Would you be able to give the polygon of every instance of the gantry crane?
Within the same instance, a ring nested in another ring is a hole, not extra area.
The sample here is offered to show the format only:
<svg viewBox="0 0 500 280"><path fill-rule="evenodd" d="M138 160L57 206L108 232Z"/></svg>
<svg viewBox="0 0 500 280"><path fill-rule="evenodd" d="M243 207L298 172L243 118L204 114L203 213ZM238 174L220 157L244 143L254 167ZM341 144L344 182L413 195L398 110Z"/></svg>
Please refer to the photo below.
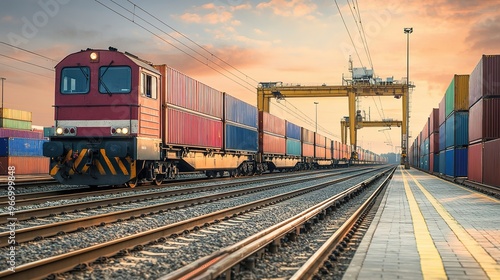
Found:
<svg viewBox="0 0 500 280"><path fill-rule="evenodd" d="M405 162L407 154L407 145L406 141L408 112L407 99L409 98L408 83L396 83L392 82L378 83L356 83L338 86L330 86L326 85L318 86L288 86L284 85L280 82L260 83L257 89L257 105L259 111L269 112L271 99L301 98L322 97L348 97L349 117L349 127L356 128L356 97L367 96L390 96L398 99L402 99L402 121L392 124L401 126L402 138L401 151L402 162ZM357 129L350 129L350 144L354 146L354 151L356 151L357 136ZM359 124L366 126L370 124L363 122Z"/></svg>

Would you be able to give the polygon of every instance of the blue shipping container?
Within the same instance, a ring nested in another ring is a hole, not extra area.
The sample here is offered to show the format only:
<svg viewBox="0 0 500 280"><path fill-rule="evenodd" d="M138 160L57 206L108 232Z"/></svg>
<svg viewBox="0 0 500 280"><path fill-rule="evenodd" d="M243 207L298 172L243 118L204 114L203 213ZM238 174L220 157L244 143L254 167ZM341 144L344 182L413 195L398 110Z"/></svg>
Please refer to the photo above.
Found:
<svg viewBox="0 0 500 280"><path fill-rule="evenodd" d="M446 151L441 151L439 154L439 173L444 174L445 174L446 160L446 154L445 156Z"/></svg>
<svg viewBox="0 0 500 280"><path fill-rule="evenodd" d="M0 156L4 157L11 156L37 157L43 157L43 143L48 141L43 139L18 138L0 138Z"/></svg>
<svg viewBox="0 0 500 280"><path fill-rule="evenodd" d="M449 176L456 177L466 177L468 168L468 148L460 148L458 149L452 149L446 150L446 163L445 174Z"/></svg>
<svg viewBox="0 0 500 280"><path fill-rule="evenodd" d="M291 138L299 140L301 140L301 127L292 123L288 121L286 121L286 136L287 138Z"/></svg>
<svg viewBox="0 0 500 280"><path fill-rule="evenodd" d="M469 128L468 130L469 122L469 112L453 112L446 121L446 141L445 139L446 144L446 148L453 147L459 147L468 145L469 141L468 140Z"/></svg>
<svg viewBox="0 0 500 280"><path fill-rule="evenodd" d="M439 128L439 151L441 151L445 150L446 146L446 140L445 142L446 136L446 122L444 122Z"/></svg>
<svg viewBox="0 0 500 280"><path fill-rule="evenodd" d="M301 143L299 140L287 139L286 142L286 155L299 156L301 155Z"/></svg>
<svg viewBox="0 0 500 280"><path fill-rule="evenodd" d="M440 161L439 158L439 154L435 154L433 155L434 157L434 164L432 172L437 172L435 173L439 172Z"/></svg>
<svg viewBox="0 0 500 280"><path fill-rule="evenodd" d="M256 107L249 104L227 94L225 94L225 120L236 123L245 125L250 127L257 128L258 126L258 112Z"/></svg>
<svg viewBox="0 0 500 280"><path fill-rule="evenodd" d="M225 124L225 137L224 146L226 150L246 151L251 152L257 152L258 146L258 131L249 129L242 127L229 124Z"/></svg>

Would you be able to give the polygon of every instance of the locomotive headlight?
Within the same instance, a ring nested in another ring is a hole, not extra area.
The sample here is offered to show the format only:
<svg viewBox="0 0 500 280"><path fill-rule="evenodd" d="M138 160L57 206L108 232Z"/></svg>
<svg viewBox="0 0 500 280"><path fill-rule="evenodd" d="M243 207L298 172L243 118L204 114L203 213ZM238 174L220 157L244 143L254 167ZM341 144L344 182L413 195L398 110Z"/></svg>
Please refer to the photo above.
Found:
<svg viewBox="0 0 500 280"><path fill-rule="evenodd" d="M56 134L58 135L62 135L64 131L64 129L60 127L59 126L56 130Z"/></svg>
<svg viewBox="0 0 500 280"><path fill-rule="evenodd" d="M90 58L91 62L98 62L99 58L98 53L96 52L91 52L90 54Z"/></svg>
<svg viewBox="0 0 500 280"><path fill-rule="evenodd" d="M128 134L129 130L128 127L124 127L123 129L122 127L122 134Z"/></svg>
<svg viewBox="0 0 500 280"><path fill-rule="evenodd" d="M117 134L121 134L122 132L122 128L117 128L116 131Z"/></svg>

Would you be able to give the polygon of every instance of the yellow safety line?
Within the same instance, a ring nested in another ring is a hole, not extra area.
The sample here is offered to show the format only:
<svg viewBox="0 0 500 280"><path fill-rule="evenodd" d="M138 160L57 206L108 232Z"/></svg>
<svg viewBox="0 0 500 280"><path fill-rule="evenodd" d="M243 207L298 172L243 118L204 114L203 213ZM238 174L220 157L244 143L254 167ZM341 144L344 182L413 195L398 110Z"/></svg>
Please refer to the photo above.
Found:
<svg viewBox="0 0 500 280"><path fill-rule="evenodd" d="M500 267L497 263L471 235L460 225L434 197L410 174L408 174L413 180L443 219L448 225L452 230L457 237L476 260L491 280L492 279L500 279Z"/></svg>
<svg viewBox="0 0 500 280"><path fill-rule="evenodd" d="M99 171L99 172L101 175L105 175L106 173L103 167L99 161L96 161L96 164L95 164L97 167Z"/></svg>
<svg viewBox="0 0 500 280"><path fill-rule="evenodd" d="M79 155L77 159L75 161L73 165L73 168L69 171L70 175L73 175L74 173L74 169L77 169L78 167L78 166L82 160L85 156L87 152L87 149L82 149L82 150Z"/></svg>
<svg viewBox="0 0 500 280"><path fill-rule="evenodd" d="M115 169L108 157L106 155L105 149L100 149L100 152L102 156L110 170L110 172L113 174L111 175L115 175L117 174Z"/></svg>
<svg viewBox="0 0 500 280"><path fill-rule="evenodd" d="M407 196L413 223L417 248L421 261L421 268L424 279L448 279L445 271L442 259L434 243L429 231L425 220L421 212L417 202L412 192L402 169L400 169L403 179L405 190Z"/></svg>
<svg viewBox="0 0 500 280"><path fill-rule="evenodd" d="M126 167L125 166L119 157L116 157L114 158L118 165L124 175L129 175L129 174Z"/></svg>

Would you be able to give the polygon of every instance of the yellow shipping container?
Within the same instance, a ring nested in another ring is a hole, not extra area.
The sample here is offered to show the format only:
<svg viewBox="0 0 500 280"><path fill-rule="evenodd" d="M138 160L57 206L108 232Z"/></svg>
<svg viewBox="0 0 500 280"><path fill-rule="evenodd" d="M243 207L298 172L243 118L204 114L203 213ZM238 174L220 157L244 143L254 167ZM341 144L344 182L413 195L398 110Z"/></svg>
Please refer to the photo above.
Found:
<svg viewBox="0 0 500 280"><path fill-rule="evenodd" d="M18 120L31 122L32 120L32 112L5 108L0 108L0 118Z"/></svg>
<svg viewBox="0 0 500 280"><path fill-rule="evenodd" d="M468 110L469 108L469 75L455 75L455 90L454 107L455 111L459 111Z"/></svg>

